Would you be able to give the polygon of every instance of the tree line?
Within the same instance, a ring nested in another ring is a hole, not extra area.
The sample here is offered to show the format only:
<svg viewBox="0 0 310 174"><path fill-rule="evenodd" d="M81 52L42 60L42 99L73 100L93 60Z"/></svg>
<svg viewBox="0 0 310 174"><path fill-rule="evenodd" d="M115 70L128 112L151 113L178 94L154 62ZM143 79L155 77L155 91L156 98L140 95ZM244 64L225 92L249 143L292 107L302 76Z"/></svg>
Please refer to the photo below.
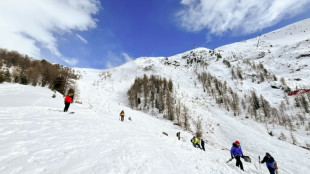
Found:
<svg viewBox="0 0 310 174"><path fill-rule="evenodd" d="M77 79L79 77L75 73L73 69L57 64L53 64L45 60L36 60L26 55L21 54L16 51L9 51L5 49L0 49L0 83L4 82L15 83L26 85L40 86L44 87L46 86L53 90L55 90L63 94L65 94L68 87L68 82L73 79Z"/></svg>
<svg viewBox="0 0 310 174"><path fill-rule="evenodd" d="M288 99L286 99L286 102L282 102L280 106L280 113L279 109L271 107L270 103L261 95L258 96L255 90L251 90L240 99L238 94L230 87L228 87L226 81L222 82L214 76L207 72L203 72L200 74L198 74L198 78L203 86L203 90L213 97L220 108L224 108L228 111L233 111L236 116L244 112L244 114L260 122L270 122L286 126L288 121L288 117L285 113L286 108L289 103ZM295 107L299 107L304 110L305 113L309 113L309 108L310 94L304 94L306 95L296 96L295 99Z"/></svg>
<svg viewBox="0 0 310 174"><path fill-rule="evenodd" d="M201 137L203 133L201 123L201 119L195 122L190 118L189 109L185 105L181 103L181 101L176 99L176 95L173 84L172 80L167 80L166 78L162 78L158 76L152 75L149 78L146 74L142 77L136 77L135 81L127 93L130 107L134 109L146 111L150 111L154 114L158 113L163 115L163 117L174 122L175 125L178 125L183 128L187 131L191 131L190 123L193 122L196 129L195 132L198 137Z"/></svg>

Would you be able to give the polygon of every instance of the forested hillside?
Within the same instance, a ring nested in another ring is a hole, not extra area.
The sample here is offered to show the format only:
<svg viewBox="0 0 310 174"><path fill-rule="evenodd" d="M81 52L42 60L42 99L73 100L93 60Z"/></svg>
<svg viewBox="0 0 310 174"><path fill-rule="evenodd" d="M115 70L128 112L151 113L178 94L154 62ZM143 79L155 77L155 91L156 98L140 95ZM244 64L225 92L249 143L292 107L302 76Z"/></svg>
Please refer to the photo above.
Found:
<svg viewBox="0 0 310 174"><path fill-rule="evenodd" d="M55 90L63 94L65 94L69 89L74 87L73 82L79 77L75 73L73 69L57 64L53 64L45 60L40 60L34 59L26 55L21 54L15 51L9 51L5 49L0 49L0 83L5 82L13 83L17 83L25 85L48 87L53 90Z"/></svg>
<svg viewBox="0 0 310 174"><path fill-rule="evenodd" d="M134 72L132 67L136 67L136 77L131 88L128 92L130 106L135 109L154 112L155 111L178 124L178 112L189 116L189 130L193 133L197 133L200 128L196 126L202 118L204 137L208 131L205 125L209 124L206 117L197 113L199 109L194 109L187 104L194 103L201 105L215 106L230 115L239 119L252 119L263 125L266 133L275 138L310 149L310 144L307 139L310 134L310 92L294 95L287 95L293 91L310 89L309 80L309 67L308 69L310 50L309 44L310 32L310 20L306 20L254 38L231 44L212 50L205 48L197 48L184 53L169 57L141 58L132 63L126 64L119 68L127 72L126 66L133 66L127 71ZM174 88L170 96L163 91L157 94L157 87L165 91L165 87L147 84L153 84L154 75L164 79L168 79ZM182 82L194 87L199 91L194 94L186 88L182 89ZM133 79L134 75L125 75L125 78ZM183 108L185 102L189 110ZM157 102L161 98L161 105Z"/></svg>

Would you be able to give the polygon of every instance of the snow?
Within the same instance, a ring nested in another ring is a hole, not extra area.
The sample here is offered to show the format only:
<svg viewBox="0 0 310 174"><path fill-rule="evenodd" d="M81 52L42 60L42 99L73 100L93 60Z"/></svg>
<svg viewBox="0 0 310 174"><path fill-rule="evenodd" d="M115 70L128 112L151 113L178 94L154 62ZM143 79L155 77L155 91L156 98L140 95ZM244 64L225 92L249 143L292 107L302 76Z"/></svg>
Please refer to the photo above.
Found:
<svg viewBox="0 0 310 174"><path fill-rule="evenodd" d="M72 104L69 109L75 114L63 113L63 98L59 93L55 99L51 97L53 92L45 88L6 83L1 85L0 140L0 173L198 173L202 171L206 173L240 173L240 169L236 168L233 161L226 165L226 161L230 158L229 150L232 142L237 139L242 143L244 154L250 156L254 163L243 162L246 173L259 173L257 157L268 152L272 154L279 164L281 173L305 173L309 168L309 155L308 151L278 140L274 138L269 138L263 126L248 120L240 120L227 116L219 110L213 110L211 121L220 124L214 130L206 145L206 152L193 148L190 142L191 135L169 122L128 108L114 100L110 91L100 91L102 99L101 101L93 94L99 91L91 90L97 87L89 84L89 88L81 93L89 93L88 97L97 100L97 105L92 102L92 109L86 104ZM120 109L125 109L126 118L125 122L120 122L118 116ZM177 140L175 133L181 131L182 141ZM22 100L17 107L13 101ZM261 170L266 173L266 167L261 165ZM92 77L96 77L96 71L90 73ZM169 136L164 136L161 132L167 132ZM127 120L128 116L132 117L132 121ZM86 80L81 82L87 84ZM32 96L28 94L37 94Z"/></svg>
<svg viewBox="0 0 310 174"><path fill-rule="evenodd" d="M127 116L131 116L133 121L126 120L122 124L118 119L118 104L110 106L111 112L98 112L93 109L89 109L73 104L68 111L75 111L73 115L61 112L63 105L63 98L59 95L55 98L50 100L52 92L45 88L25 86L14 84L1 84L1 91L5 90L7 95L2 95L1 100L1 106L4 102L3 101L23 99L25 105L17 107L13 104L10 106L1 107L0 116L1 120L1 130L0 173L158 173L162 172L167 173L187 173L202 170L211 173L226 173L233 169L232 165L222 168L220 172L217 165L209 166L204 164L210 163L214 160L225 162L225 155L220 159L207 158L216 150L214 147L208 147L208 151L204 153L200 150L194 149L188 141L190 135L167 121L149 116L140 112L134 111L127 108L125 110ZM27 94L39 91L37 100L42 101L43 105L37 104L35 106L27 102L33 102L34 98L28 96ZM186 142L180 141L174 136L177 131L180 131L183 138L187 137ZM23 88L19 94L18 91L8 90L12 88ZM168 137L162 135L162 131L169 133ZM46 102L54 106L46 107ZM233 173L239 173L236 169Z"/></svg>
<svg viewBox="0 0 310 174"><path fill-rule="evenodd" d="M234 117L231 112L220 110L212 98L202 91L202 87L194 73L195 67L186 67L186 60L181 57L192 52L202 55L210 51L205 48L199 48L184 53L169 57L168 61L178 61L181 66L167 65L163 63L167 58L161 57L156 58L146 57L140 58L109 70L102 70L74 68L82 74L82 78L76 82L79 94L77 99L84 104L72 103L68 111L75 114L63 113L64 97L56 92L56 98L52 98L53 92L47 88L5 83L0 85L0 173L10 174L21 173L35 174L40 173L109 173L113 174L160 173L179 173L240 174L240 169L235 166L235 160L225 163L230 157L230 149L233 141L240 140L244 155L251 156L252 163L242 162L246 173L256 174L263 173L268 173L266 166L258 163L258 155L262 158L267 151L275 158L279 167L279 173L288 174L306 174L310 168L310 158L309 151L284 141L278 140L277 136L269 136L265 125L243 117ZM177 98L190 109L190 115L194 121L199 117L203 120L204 139L207 139L206 151L194 148L190 142L193 135L161 117L161 115L153 115L128 108L126 94L136 77L155 74L172 80L177 94ZM252 59L256 61L265 61L267 68L278 76L286 77L291 85L303 85L309 82L308 69L303 69L292 74L278 68L282 61L286 67L290 55L301 53L307 45L300 46L296 53L290 52L288 57L284 55L280 58L274 56L280 54L286 45L289 49L309 36L309 30L310 19L297 24L298 28L304 27L307 35L298 34L297 29L295 40L284 44L280 38L294 25L275 32L279 35L266 34L261 37L268 37L272 46L271 55L266 56L262 59L256 60L255 55L262 51L267 51L263 48L253 49L256 43L255 39L218 48L224 58L233 53L245 59ZM259 93L265 92L264 96L275 106L281 102L282 92L270 88L268 83L254 84L249 80L237 83L230 80L229 72L223 63L210 56L208 71L218 75L219 79L227 81L229 85L243 91L254 89ZM300 130L296 132L296 139L303 144L309 144L310 137ZM125 121L120 123L119 114L121 110L125 110ZM285 128L275 125L275 133L279 134ZM304 80L298 82L291 80L296 74ZM177 140L176 132L181 132L181 140ZM304 65L307 58L300 60L299 65ZM161 133L166 132L168 137ZM132 117L132 122L127 118Z"/></svg>
<svg viewBox="0 0 310 174"><path fill-rule="evenodd" d="M223 58L227 58L232 56L232 53L238 57L253 60L258 63L258 62L262 62L264 64L265 68L272 72L277 76L283 76L287 82L289 86L293 89L297 88L303 88L303 86L309 86L309 79L308 74L310 73L309 64L309 57L306 57L299 59L297 57L302 54L310 54L310 18L290 25L266 34L261 35L259 41L258 47L257 48L258 38L251 39L241 42L231 44L220 47L214 50L221 51ZM261 52L265 52L265 57L262 59L258 59L257 57ZM294 78L301 78L303 81L295 81ZM297 69L301 69L301 71L296 71Z"/></svg>

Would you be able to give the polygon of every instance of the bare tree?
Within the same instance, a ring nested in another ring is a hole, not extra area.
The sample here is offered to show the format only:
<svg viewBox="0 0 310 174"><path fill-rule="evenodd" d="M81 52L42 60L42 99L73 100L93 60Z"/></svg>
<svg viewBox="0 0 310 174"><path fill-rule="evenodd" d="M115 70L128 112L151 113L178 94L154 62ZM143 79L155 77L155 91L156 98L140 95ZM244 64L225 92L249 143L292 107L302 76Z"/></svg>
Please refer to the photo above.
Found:
<svg viewBox="0 0 310 174"><path fill-rule="evenodd" d="M242 71L240 67L238 65L237 68L237 75L239 79L243 80Z"/></svg>
<svg viewBox="0 0 310 174"><path fill-rule="evenodd" d="M284 133L282 131L278 139L283 141L287 141L285 140L287 139Z"/></svg>
<svg viewBox="0 0 310 174"><path fill-rule="evenodd" d="M266 123L267 121L271 116L271 108L269 102L264 99L262 95L260 95L260 99L261 105L263 107L261 107L263 111L265 117L264 121L265 120Z"/></svg>
<svg viewBox="0 0 310 174"><path fill-rule="evenodd" d="M304 95L301 95L301 103L306 113L309 113L309 104L307 100Z"/></svg>
<svg viewBox="0 0 310 174"><path fill-rule="evenodd" d="M237 94L235 93L230 94L232 95L232 98L231 107L234 112L234 115L239 115L240 113L239 102L239 98Z"/></svg>
<svg viewBox="0 0 310 174"><path fill-rule="evenodd" d="M202 121L200 117L197 117L199 118L195 121L194 122L193 120L196 131L195 133L196 137L202 137L203 136Z"/></svg>
<svg viewBox="0 0 310 174"><path fill-rule="evenodd" d="M287 86L285 79L282 77L281 76L280 80L283 86Z"/></svg>
<svg viewBox="0 0 310 174"><path fill-rule="evenodd" d="M183 125L182 123L183 128L187 131L190 131L190 117L188 112L188 108L187 110L186 106L183 106L183 115L182 113L183 121Z"/></svg>

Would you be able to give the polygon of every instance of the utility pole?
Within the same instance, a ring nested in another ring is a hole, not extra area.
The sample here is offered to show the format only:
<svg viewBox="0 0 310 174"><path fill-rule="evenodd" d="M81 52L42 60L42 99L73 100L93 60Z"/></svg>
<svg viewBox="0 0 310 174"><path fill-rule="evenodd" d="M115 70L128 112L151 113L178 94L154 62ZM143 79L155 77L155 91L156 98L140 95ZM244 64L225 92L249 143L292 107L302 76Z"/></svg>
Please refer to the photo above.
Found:
<svg viewBox="0 0 310 174"><path fill-rule="evenodd" d="M257 46L258 47L261 34L259 34L259 36Z"/></svg>

